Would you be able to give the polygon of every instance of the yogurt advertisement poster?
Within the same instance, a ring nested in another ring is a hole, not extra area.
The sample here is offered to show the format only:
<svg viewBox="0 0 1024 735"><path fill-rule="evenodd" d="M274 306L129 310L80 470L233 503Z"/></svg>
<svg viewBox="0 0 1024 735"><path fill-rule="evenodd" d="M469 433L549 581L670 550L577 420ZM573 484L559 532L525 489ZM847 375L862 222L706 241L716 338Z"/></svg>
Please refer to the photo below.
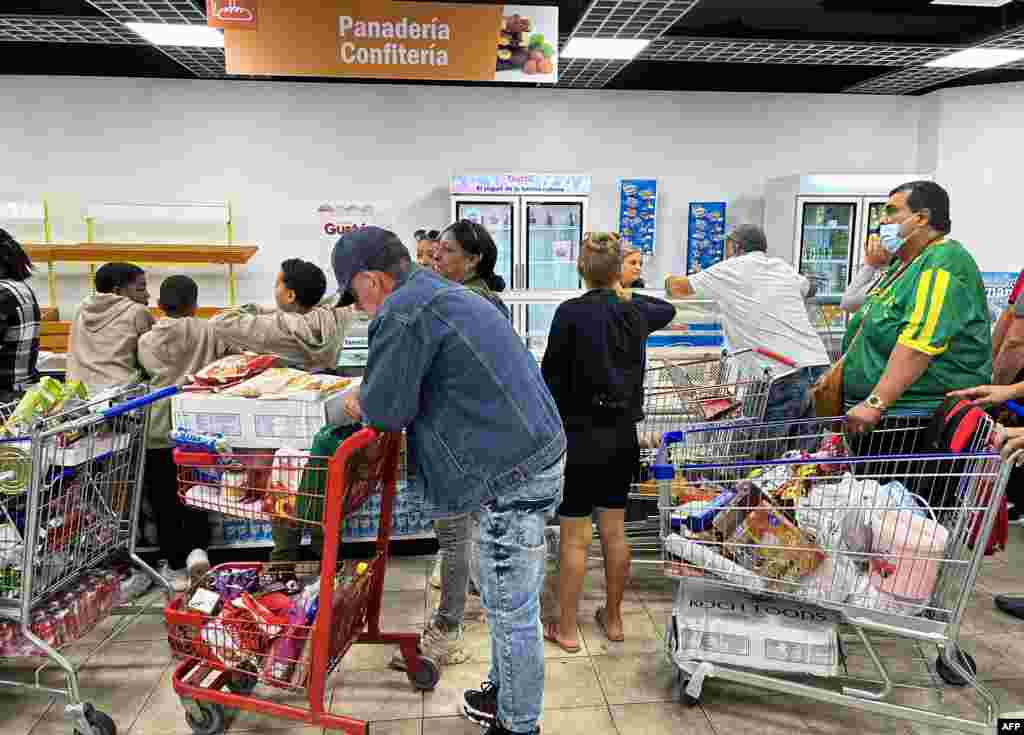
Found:
<svg viewBox="0 0 1024 735"><path fill-rule="evenodd" d="M625 245L636 247L646 255L651 255L655 253L656 236L657 181L653 179L625 179L620 181L619 224L619 232Z"/></svg>
<svg viewBox="0 0 1024 735"><path fill-rule="evenodd" d="M724 249L726 218L726 202L695 202L690 204L688 220L687 274L697 273L714 265L724 259Z"/></svg>
<svg viewBox="0 0 1024 735"><path fill-rule="evenodd" d="M383 0L260 0L257 27L225 27L226 71L230 74L274 76L300 76L501 82L551 83L557 82L558 8L545 6L415 2Z"/></svg>

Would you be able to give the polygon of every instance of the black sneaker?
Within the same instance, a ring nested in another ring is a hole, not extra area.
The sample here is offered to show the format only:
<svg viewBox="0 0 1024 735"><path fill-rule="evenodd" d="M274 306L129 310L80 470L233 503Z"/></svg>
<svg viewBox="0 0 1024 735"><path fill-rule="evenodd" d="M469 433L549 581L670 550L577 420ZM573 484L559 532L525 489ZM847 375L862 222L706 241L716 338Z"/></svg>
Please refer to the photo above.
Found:
<svg viewBox="0 0 1024 735"><path fill-rule="evenodd" d="M484 734L485 735L519 735L506 729L499 723L494 722ZM540 726L533 730L531 735L540 735Z"/></svg>
<svg viewBox="0 0 1024 735"><path fill-rule="evenodd" d="M463 697L463 712L467 719L481 726L497 727L498 686L489 681L484 681L479 690L465 690ZM496 733L503 733L505 730L499 729Z"/></svg>

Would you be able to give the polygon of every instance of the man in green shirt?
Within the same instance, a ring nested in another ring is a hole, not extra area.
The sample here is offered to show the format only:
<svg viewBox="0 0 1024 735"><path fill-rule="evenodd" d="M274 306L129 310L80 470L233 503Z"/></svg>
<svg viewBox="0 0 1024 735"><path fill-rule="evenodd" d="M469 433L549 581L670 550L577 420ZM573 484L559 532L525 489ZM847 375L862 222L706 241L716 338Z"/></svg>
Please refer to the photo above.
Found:
<svg viewBox="0 0 1024 735"><path fill-rule="evenodd" d="M898 256L851 321L847 333L847 355L843 365L844 395L851 430L856 433L874 427L885 413L931 413L940 405L948 392L987 382L992 371L990 327L985 289L975 260L961 243L948 237L950 229L948 194L937 183L920 181L904 185L891 192L883 218L883 244Z"/></svg>

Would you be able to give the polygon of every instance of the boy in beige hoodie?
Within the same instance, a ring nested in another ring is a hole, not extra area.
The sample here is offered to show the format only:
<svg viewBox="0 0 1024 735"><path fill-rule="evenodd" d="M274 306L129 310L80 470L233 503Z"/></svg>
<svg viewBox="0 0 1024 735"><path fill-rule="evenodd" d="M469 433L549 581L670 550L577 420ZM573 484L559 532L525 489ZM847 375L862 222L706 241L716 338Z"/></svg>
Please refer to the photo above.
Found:
<svg viewBox="0 0 1024 735"><path fill-rule="evenodd" d="M218 338L239 350L247 350L281 356L289 365L311 371L336 368L351 317L351 310L319 305L326 291L326 279L322 270L313 263L297 259L282 262L275 284L276 309L268 310L252 304L227 310L212 319L211 323Z"/></svg>
<svg viewBox="0 0 1024 735"><path fill-rule="evenodd" d="M139 382L142 378L137 356L137 346L139 337L149 331L155 321L148 309L149 296L145 271L136 265L116 262L105 264L98 269L95 279L95 292L82 302L74 319L70 333L67 372L68 379L81 380L92 393L108 387Z"/></svg>
<svg viewBox="0 0 1024 735"><path fill-rule="evenodd" d="M138 339L139 361L150 378L152 390L185 383L187 377L232 351L228 345L218 339L209 321L194 317L198 300L198 289L194 280L184 274L168 277L161 285L159 305L166 316L155 323L151 331ZM205 513L189 509L178 498L175 466L168 434L172 428L170 399L154 403L151 410L145 472L145 479L149 500L154 512L162 555L175 573L171 583L178 588L183 588L187 582L185 569L187 556L192 549L206 547L210 539L209 524Z"/></svg>

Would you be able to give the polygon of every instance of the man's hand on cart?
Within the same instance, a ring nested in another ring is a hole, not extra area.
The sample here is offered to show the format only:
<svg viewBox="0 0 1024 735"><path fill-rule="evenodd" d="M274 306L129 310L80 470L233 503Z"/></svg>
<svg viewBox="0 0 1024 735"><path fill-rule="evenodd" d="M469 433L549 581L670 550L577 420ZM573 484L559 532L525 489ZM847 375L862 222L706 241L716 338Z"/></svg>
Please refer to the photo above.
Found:
<svg viewBox="0 0 1024 735"><path fill-rule="evenodd" d="M975 405L982 407L1005 404L1010 401L1018 400L1024 397L1023 393L1024 383L1015 385L984 385L952 392L947 395L952 397L969 400Z"/></svg>
<svg viewBox="0 0 1024 735"><path fill-rule="evenodd" d="M346 414L355 421L361 421L362 417L361 407L359 401L360 388L357 388L347 393L344 400L344 409Z"/></svg>
<svg viewBox="0 0 1024 735"><path fill-rule="evenodd" d="M882 417L882 412L863 403L859 403L847 412L847 427L850 433L856 434L861 433L868 433L878 424Z"/></svg>

